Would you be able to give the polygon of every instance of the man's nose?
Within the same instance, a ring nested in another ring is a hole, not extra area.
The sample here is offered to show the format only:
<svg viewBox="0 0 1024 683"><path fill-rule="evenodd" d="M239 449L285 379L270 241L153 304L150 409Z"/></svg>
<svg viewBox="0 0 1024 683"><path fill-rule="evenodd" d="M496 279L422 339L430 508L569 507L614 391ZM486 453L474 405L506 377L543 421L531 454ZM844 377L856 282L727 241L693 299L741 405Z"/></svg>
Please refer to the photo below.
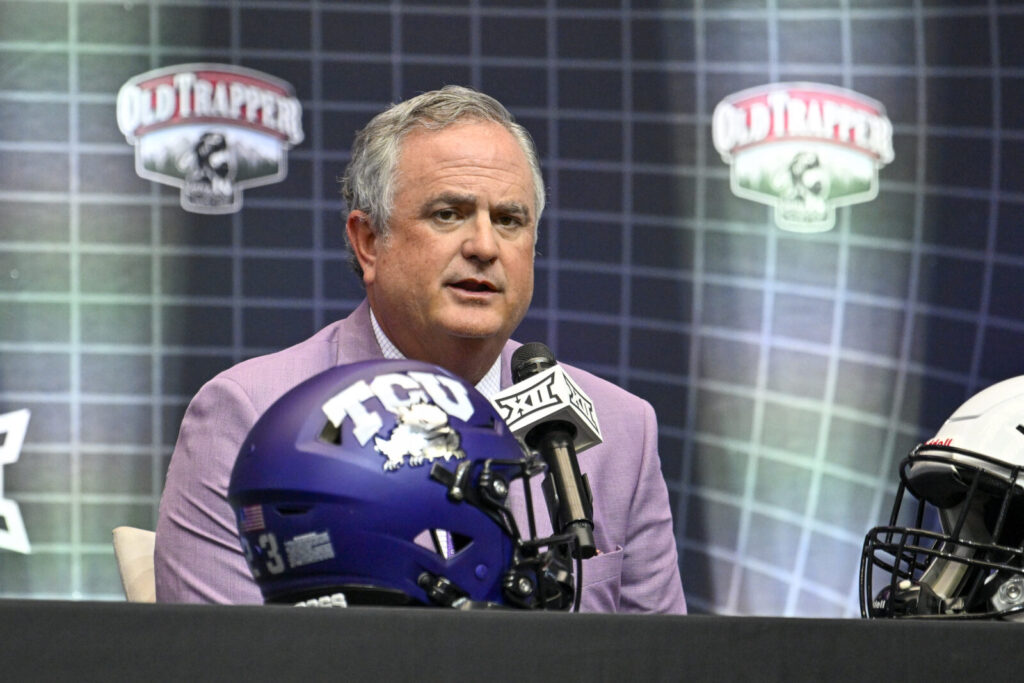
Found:
<svg viewBox="0 0 1024 683"><path fill-rule="evenodd" d="M463 256L468 259L475 259L480 261L489 262L497 258L498 254L498 242L495 228L489 215L480 211L477 218L469 224L469 233L464 240L462 246Z"/></svg>

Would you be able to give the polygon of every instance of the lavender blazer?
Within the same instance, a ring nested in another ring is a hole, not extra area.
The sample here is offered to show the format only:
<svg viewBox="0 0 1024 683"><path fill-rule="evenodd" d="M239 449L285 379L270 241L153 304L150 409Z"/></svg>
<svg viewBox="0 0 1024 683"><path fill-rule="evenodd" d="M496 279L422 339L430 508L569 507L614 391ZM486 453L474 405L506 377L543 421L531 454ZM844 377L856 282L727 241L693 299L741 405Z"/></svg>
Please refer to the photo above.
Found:
<svg viewBox="0 0 1024 683"><path fill-rule="evenodd" d="M259 603L263 601L241 552L234 515L225 497L237 450L257 418L282 394L304 380L336 365L383 357L370 325L368 304L364 301L349 317L329 325L309 339L280 352L247 360L219 374L200 389L187 409L169 467L156 530L155 569L157 599L161 602ZM657 451L657 425L653 408L645 401L584 371L564 366L595 404L605 442L578 455L582 472L588 473L594 499L595 540L602 554L584 561L581 612L686 612L678 565L669 501ZM536 476L534 497L539 534L550 534L550 522ZM509 341L502 353L502 388L511 384L509 360L518 343ZM525 529L526 508L521 491L509 499L521 528Z"/></svg>

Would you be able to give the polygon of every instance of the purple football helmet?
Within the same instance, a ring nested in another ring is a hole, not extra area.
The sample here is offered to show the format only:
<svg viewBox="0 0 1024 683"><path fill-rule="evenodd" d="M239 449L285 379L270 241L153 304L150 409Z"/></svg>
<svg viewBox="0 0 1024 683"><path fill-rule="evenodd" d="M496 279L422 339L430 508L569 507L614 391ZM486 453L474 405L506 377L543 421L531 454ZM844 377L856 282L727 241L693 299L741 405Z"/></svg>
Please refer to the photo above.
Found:
<svg viewBox="0 0 1024 683"><path fill-rule="evenodd" d="M533 539L533 518L529 519L531 539L523 539L506 501L512 481L522 478L528 496L530 478L544 466L526 452L488 401L475 388L441 368L421 362L376 360L335 367L302 383L285 394L259 418L243 444L232 473L228 495L236 515L241 543L254 577L267 603L316 604L436 605L468 608L501 606L565 610L574 603L570 537L564 536Z"/></svg>

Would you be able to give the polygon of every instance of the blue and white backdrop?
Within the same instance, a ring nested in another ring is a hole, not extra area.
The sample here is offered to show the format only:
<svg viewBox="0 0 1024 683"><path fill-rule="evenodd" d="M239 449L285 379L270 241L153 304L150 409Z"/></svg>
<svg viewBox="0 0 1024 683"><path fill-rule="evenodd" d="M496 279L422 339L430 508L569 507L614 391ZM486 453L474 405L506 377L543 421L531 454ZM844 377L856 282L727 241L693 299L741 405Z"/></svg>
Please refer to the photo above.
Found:
<svg viewBox="0 0 1024 683"><path fill-rule="evenodd" d="M354 308L362 288L344 265L338 178L354 131L386 104L450 82L475 86L503 100L538 140L551 200L541 226L536 300L516 338L547 341L560 359L583 366L650 400L659 412L661 461L671 494L681 567L692 612L855 617L858 554L865 530L886 515L895 489L895 466L912 444L928 437L962 400L987 384L1024 371L1024 7L1009 0L451 0L427 1L209 0L0 1L0 416L0 597L121 599L109 534L115 525L153 526L166 467L186 403L204 380L237 361L291 344ZM292 88L266 91L301 108L301 133L282 146L288 174L276 183L245 187L238 212L198 213L182 209L181 189L138 176L134 149L118 126L117 95L123 84L148 71L185 64L217 64L258 71Z"/></svg>

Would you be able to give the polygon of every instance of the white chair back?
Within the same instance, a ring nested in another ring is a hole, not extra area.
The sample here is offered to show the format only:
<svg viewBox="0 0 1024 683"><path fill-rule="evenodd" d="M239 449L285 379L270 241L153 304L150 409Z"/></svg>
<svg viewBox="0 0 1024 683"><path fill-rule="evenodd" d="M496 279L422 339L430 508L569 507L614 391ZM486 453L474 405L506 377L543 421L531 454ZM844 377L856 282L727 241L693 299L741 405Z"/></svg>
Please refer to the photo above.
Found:
<svg viewBox="0 0 1024 683"><path fill-rule="evenodd" d="M113 530L113 543L115 555L123 587L128 601L134 602L155 603L154 552L155 532L121 525Z"/></svg>

